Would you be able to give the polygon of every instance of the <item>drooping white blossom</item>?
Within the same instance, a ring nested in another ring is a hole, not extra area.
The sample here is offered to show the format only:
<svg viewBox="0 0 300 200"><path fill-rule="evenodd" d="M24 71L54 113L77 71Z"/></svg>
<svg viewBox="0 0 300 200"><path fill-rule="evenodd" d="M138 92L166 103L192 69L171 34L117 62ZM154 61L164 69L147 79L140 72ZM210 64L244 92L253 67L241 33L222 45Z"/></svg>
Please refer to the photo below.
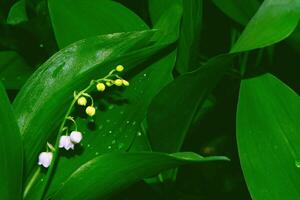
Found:
<svg viewBox="0 0 300 200"><path fill-rule="evenodd" d="M78 131L72 131L70 135L70 139L72 143L77 144L82 140L82 133Z"/></svg>
<svg viewBox="0 0 300 200"><path fill-rule="evenodd" d="M53 157L53 153L51 152L41 152L39 155L38 165L42 165L43 167L48 168L50 165Z"/></svg>
<svg viewBox="0 0 300 200"><path fill-rule="evenodd" d="M59 148L65 148L66 150L73 149L74 149L74 143L71 142L70 136L61 136L60 139L59 144Z"/></svg>

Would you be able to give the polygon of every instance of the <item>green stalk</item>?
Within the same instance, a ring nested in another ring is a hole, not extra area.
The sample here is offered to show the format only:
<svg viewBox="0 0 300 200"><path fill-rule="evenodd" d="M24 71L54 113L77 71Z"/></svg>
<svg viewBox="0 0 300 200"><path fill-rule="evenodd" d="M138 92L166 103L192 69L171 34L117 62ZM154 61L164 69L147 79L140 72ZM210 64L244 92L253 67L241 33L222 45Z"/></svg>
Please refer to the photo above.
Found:
<svg viewBox="0 0 300 200"><path fill-rule="evenodd" d="M74 106L79 98L85 94L97 83L104 81L111 81L110 76L114 75L112 74L117 70L113 69L115 70L110 71L110 73L103 78L96 80L92 80L88 86L77 94L74 93L74 97L64 117L59 129L55 143L53 154L53 158L50 166L47 172L46 177L44 180L43 186L38 194L37 199L43 199L46 194L47 189L50 183L50 177L52 176L54 168L57 162L58 154L59 147L58 149L60 138L65 130L65 126L66 122L69 118ZM25 189L23 197L25 198L27 195L30 189L34 183L40 173L40 168L38 168L38 169L34 174L30 181L28 183Z"/></svg>

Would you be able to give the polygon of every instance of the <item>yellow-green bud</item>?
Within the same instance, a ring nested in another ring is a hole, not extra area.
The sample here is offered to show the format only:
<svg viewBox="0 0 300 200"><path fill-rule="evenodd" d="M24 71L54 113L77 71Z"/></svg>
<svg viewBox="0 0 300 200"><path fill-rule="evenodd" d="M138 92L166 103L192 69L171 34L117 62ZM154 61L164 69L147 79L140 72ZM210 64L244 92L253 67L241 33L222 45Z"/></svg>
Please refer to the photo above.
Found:
<svg viewBox="0 0 300 200"><path fill-rule="evenodd" d="M112 81L107 81L105 84L109 87L111 87L113 85Z"/></svg>
<svg viewBox="0 0 300 200"><path fill-rule="evenodd" d="M122 86L123 82L122 79L116 79L114 82L115 85L118 86Z"/></svg>
<svg viewBox="0 0 300 200"><path fill-rule="evenodd" d="M92 106L88 106L86 109L86 114L92 117L93 116L94 116L96 111L94 107Z"/></svg>
<svg viewBox="0 0 300 200"><path fill-rule="evenodd" d="M116 71L121 72L125 69L124 68L122 65L118 65L116 68Z"/></svg>
<svg viewBox="0 0 300 200"><path fill-rule="evenodd" d="M129 82L126 80L122 80L123 85L125 86L129 86Z"/></svg>
<svg viewBox="0 0 300 200"><path fill-rule="evenodd" d="M82 106L86 106L87 102L87 99L84 97L80 97L77 101L78 105Z"/></svg>
<svg viewBox="0 0 300 200"><path fill-rule="evenodd" d="M105 89L105 84L101 83L98 83L96 86L97 90L103 92Z"/></svg>

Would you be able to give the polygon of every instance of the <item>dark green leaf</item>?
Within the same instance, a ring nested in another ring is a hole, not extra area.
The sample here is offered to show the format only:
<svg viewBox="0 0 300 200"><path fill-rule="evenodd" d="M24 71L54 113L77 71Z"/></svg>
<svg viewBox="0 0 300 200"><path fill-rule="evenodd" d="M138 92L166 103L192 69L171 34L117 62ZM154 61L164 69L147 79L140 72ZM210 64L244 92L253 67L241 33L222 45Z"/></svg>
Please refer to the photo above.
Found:
<svg viewBox="0 0 300 200"><path fill-rule="evenodd" d="M168 154L156 153L120 153L106 154L98 157L86 163L79 168L64 182L63 187L52 197L55 199L104 199L111 195L114 192L120 190L137 181L149 176L154 175L163 170L189 163L198 163L221 160L225 161L229 159L225 157L209 157L205 158L196 154L183 152L183 153ZM81 190L74 190L74 188L78 188L79 186Z"/></svg>
<svg viewBox="0 0 300 200"><path fill-rule="evenodd" d="M17 118L21 133L24 139L24 143L26 167L26 175L36 163L37 154L44 149L44 146L51 133L54 134L67 108L65 107L71 102L73 95L73 91L84 87L91 79L101 77L105 75L116 65L120 63L124 64L130 70L138 63L143 61L160 47L151 46L143 49L144 45L148 46L154 31L148 31L144 32L137 32L131 33L115 34L100 36L77 42L62 50L53 56L38 69L31 77L19 93L14 103Z"/></svg>
<svg viewBox="0 0 300 200"><path fill-rule="evenodd" d="M28 20L26 10L25 4L25 0L21 0L17 2L11 7L7 20L7 24L15 25Z"/></svg>
<svg viewBox="0 0 300 200"><path fill-rule="evenodd" d="M180 33L178 45L178 51L176 64L176 68L180 74L190 71L196 67L197 63L197 58L199 54L200 35L202 20L202 0L188 0L183 2L183 14L180 29Z"/></svg>
<svg viewBox="0 0 300 200"><path fill-rule="evenodd" d="M166 43L170 43L177 40L179 35L180 27L180 22L182 15L182 6L181 6L177 4L171 4L171 6L165 10L163 14L159 19L153 28L161 31L157 34L156 38L159 42Z"/></svg>
<svg viewBox="0 0 300 200"><path fill-rule="evenodd" d="M147 118L148 122L149 138L154 151L176 152L180 149L186 134L200 105L203 105L205 99L218 82L225 72L229 67L234 56L223 55L225 56L220 56L213 59L196 71L183 75L176 79L159 92L159 94L154 98L149 107ZM168 105L164 103L168 101Z"/></svg>
<svg viewBox="0 0 300 200"><path fill-rule="evenodd" d="M174 6L177 6L182 7L182 0L162 0L164 1L158 0L150 0L149 3L149 11L151 19L153 25L157 25L156 24L160 19L164 14L165 16L166 11L170 8Z"/></svg>
<svg viewBox="0 0 300 200"><path fill-rule="evenodd" d="M300 16L300 0L291 0L287 1L277 0L265 0L255 15L250 21L242 34L235 45L232 48L231 52L236 52L247 51L267 46L280 41L284 39L290 35L296 27L298 23Z"/></svg>
<svg viewBox="0 0 300 200"><path fill-rule="evenodd" d="M259 7L260 4L258 0L225 0L227 1L221 0L213 0L213 3L221 10L227 15L234 20L239 23L243 25L246 25L255 13Z"/></svg>
<svg viewBox="0 0 300 200"><path fill-rule="evenodd" d="M0 53L0 78L3 82L5 86L6 89L20 89L28 78L33 73L31 68L27 65L23 58L13 51L3 51L1 52Z"/></svg>
<svg viewBox="0 0 300 200"><path fill-rule="evenodd" d="M9 200L13 199L15 200L22 199L22 178L23 160L22 147L21 136L19 130L11 105L7 96L4 88L0 81L0 200Z"/></svg>
<svg viewBox="0 0 300 200"><path fill-rule="evenodd" d="M243 80L241 84L237 115L237 138L240 158L245 178L253 199L258 200L291 200L300 199L299 178L300 180L300 134L300 125L299 121L300 115L300 100L299 95L294 92L278 79L270 74L267 74L259 77Z"/></svg>
<svg viewBox="0 0 300 200"><path fill-rule="evenodd" d="M83 131L85 133L83 142L82 153L80 156L65 157L61 157L49 193L51 194L61 187L61 185L76 169L86 162L100 154L116 151L124 151L128 150L135 139L141 137L140 125L146 115L147 109L153 97L157 94L160 89L172 80L172 71L175 61L175 51L169 55L148 67L135 76L130 81L130 85L122 94L122 99L124 103L120 104L115 104L112 102L108 102L107 110L100 113L95 117L96 128L93 130L87 128L88 120L86 119L78 119L79 130ZM95 101L99 102L103 102L103 98Z"/></svg>
<svg viewBox="0 0 300 200"><path fill-rule="evenodd" d="M119 32L128 32L148 29L147 25L135 14L127 8L116 2L108 0L95 1L93 0L49 0L48 2L51 19L58 44L60 48L62 48L78 40L98 35Z"/></svg>

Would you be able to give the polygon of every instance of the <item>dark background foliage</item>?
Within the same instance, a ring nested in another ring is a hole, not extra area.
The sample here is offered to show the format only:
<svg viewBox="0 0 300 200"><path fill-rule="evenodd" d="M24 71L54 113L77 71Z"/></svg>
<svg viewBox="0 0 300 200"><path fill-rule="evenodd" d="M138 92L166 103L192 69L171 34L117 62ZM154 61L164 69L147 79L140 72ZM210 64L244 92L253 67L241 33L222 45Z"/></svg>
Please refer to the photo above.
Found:
<svg viewBox="0 0 300 200"><path fill-rule="evenodd" d="M232 160L228 163L208 163L201 165L190 165L179 169L176 182L168 181L150 186L143 181L137 183L111 198L116 200L143 199L147 200L160 199L194 200L199 199L207 200L232 199L251 199L250 195L246 186L239 160L236 141L236 108L239 92L240 78L245 77L250 77L267 72L272 73L288 85L299 94L300 90L299 67L299 55L300 48L291 40L285 40L275 45L241 54L235 59L233 68L227 72L209 97L209 105L205 113L195 120L187 135L181 150L195 152L205 156L218 155L225 155ZM13 25L7 24L6 19L10 9L15 1L3 0L0 3L0 51L14 51L18 53L25 67L19 74L15 71L6 73L6 67L15 61L15 55L10 59L0 59L0 76L5 84L11 101L13 101L20 88L31 74L52 55L59 50L51 23L46 1L33 0L28 2L26 9L28 16L28 21ZM196 69L212 57L229 51L232 46L232 31L240 35L244 27L227 16L211 1L203 1L203 18L200 35L197 44L196 59L192 59L190 71ZM119 0L119 2L137 14L152 28L151 19L147 0L132 1L128 0ZM240 67L246 58L244 74L240 74ZM181 73L175 69L173 73L175 79ZM11 86L11 82L18 84ZM166 54L167 50L162 55Z"/></svg>

